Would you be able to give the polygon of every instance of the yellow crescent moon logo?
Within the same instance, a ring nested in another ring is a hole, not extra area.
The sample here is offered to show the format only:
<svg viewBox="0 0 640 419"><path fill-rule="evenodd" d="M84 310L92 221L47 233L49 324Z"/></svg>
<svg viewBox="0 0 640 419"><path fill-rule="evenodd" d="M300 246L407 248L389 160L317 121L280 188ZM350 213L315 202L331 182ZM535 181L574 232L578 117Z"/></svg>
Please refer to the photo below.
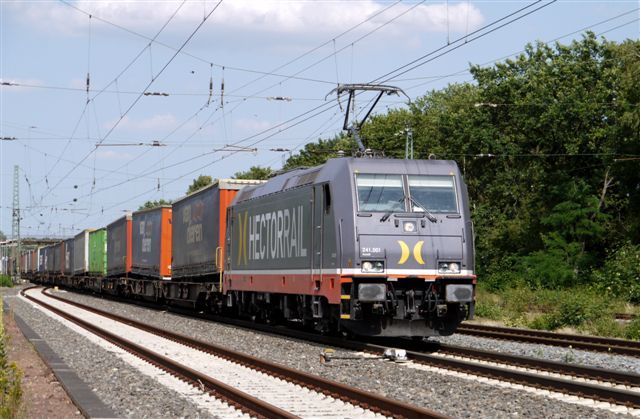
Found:
<svg viewBox="0 0 640 419"><path fill-rule="evenodd" d="M413 252L414 257L415 259L420 265L424 265L425 263L423 259L421 254L422 248L424 241L418 241L414 247Z"/></svg>
<svg viewBox="0 0 640 419"><path fill-rule="evenodd" d="M402 265L403 264L408 260L410 253L410 251L408 245L404 242L400 240L398 240L398 244L400 245L402 253L401 256L400 261L399 259L398 264Z"/></svg>

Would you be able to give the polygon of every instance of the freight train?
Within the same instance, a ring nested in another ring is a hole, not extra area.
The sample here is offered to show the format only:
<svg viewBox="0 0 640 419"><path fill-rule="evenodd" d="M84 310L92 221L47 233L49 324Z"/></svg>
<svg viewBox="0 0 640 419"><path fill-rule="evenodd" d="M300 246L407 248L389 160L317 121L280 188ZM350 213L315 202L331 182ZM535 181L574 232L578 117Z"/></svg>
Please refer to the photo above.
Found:
<svg viewBox="0 0 640 419"><path fill-rule="evenodd" d="M318 167L291 170L264 181L222 179L169 205L133 212L100 229L83 231L71 239L23 254L21 261L26 278L35 282L180 306L186 306L203 311L250 318L265 322L294 323L325 332L342 332L372 336L403 336L420 337L452 334L460 322L473 317L475 300L474 238L466 187L456 162L440 160L408 160L353 158L335 158Z"/></svg>

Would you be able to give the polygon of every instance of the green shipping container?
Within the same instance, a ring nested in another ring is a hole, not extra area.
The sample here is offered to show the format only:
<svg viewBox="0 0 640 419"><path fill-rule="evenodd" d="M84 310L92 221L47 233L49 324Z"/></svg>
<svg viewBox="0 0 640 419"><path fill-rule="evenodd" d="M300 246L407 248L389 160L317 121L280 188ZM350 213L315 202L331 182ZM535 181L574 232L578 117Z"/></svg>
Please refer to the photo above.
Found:
<svg viewBox="0 0 640 419"><path fill-rule="evenodd" d="M98 230L92 231L89 234L89 273L92 275L99 275L106 276L107 268L107 236L106 227Z"/></svg>

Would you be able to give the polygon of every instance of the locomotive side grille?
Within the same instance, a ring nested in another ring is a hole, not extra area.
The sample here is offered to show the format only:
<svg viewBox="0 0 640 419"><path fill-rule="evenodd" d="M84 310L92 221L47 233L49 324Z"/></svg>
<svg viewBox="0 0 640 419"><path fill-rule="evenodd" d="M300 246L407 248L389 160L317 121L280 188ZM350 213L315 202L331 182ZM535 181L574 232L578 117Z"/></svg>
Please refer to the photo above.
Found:
<svg viewBox="0 0 640 419"><path fill-rule="evenodd" d="M309 172L303 175L298 177L298 182L297 180L296 186L306 185L311 183L315 180L319 173L319 169L315 171Z"/></svg>

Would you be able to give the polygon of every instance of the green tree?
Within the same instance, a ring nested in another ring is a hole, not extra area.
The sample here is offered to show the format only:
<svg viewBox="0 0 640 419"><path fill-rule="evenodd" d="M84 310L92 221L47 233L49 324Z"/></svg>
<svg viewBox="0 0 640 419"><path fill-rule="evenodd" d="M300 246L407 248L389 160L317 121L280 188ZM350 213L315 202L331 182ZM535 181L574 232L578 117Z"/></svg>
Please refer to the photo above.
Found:
<svg viewBox="0 0 640 419"><path fill-rule="evenodd" d="M468 187L476 235L477 271L481 279L499 286L506 281L526 282L534 287L564 287L589 281L589 272L602 267L607 256L624 241L635 247L640 244L640 173L640 41L629 40L617 45L587 32L582 38L567 45L529 44L519 56L488 67L472 66L473 83L452 84L442 89L428 92L406 108L375 115L363 126L362 133L367 145L392 157L404 158L405 142L404 130L410 128L413 134L415 157L424 159L430 156L458 161ZM339 149L351 150L355 148L351 138L342 136L309 144L297 155L288 160L285 168L321 164ZM633 252L621 252L609 266L627 266L633 263L620 260Z"/></svg>
<svg viewBox="0 0 640 419"><path fill-rule="evenodd" d="M161 200L152 201L148 201L146 202L137 209L139 210L150 209L158 207L165 205L171 205L172 201L171 200L159 199Z"/></svg>
<svg viewBox="0 0 640 419"><path fill-rule="evenodd" d="M189 187L186 193L188 195L211 184L212 184L213 181L211 176L203 175L199 175L198 178L194 179L192 183Z"/></svg>
<svg viewBox="0 0 640 419"><path fill-rule="evenodd" d="M285 163L283 169L287 170L302 167L312 167L322 164L331 157L338 157L341 151L348 155L356 149L355 141L344 134L340 134L332 139L326 140L320 139L315 143L309 143L296 155L291 156Z"/></svg>
<svg viewBox="0 0 640 419"><path fill-rule="evenodd" d="M0 241L4 241L6 240L6 236L0 229Z"/></svg>
<svg viewBox="0 0 640 419"><path fill-rule="evenodd" d="M249 170L245 171L236 172L233 176L234 179L244 179L265 180L269 179L274 173L270 167L252 166Z"/></svg>

